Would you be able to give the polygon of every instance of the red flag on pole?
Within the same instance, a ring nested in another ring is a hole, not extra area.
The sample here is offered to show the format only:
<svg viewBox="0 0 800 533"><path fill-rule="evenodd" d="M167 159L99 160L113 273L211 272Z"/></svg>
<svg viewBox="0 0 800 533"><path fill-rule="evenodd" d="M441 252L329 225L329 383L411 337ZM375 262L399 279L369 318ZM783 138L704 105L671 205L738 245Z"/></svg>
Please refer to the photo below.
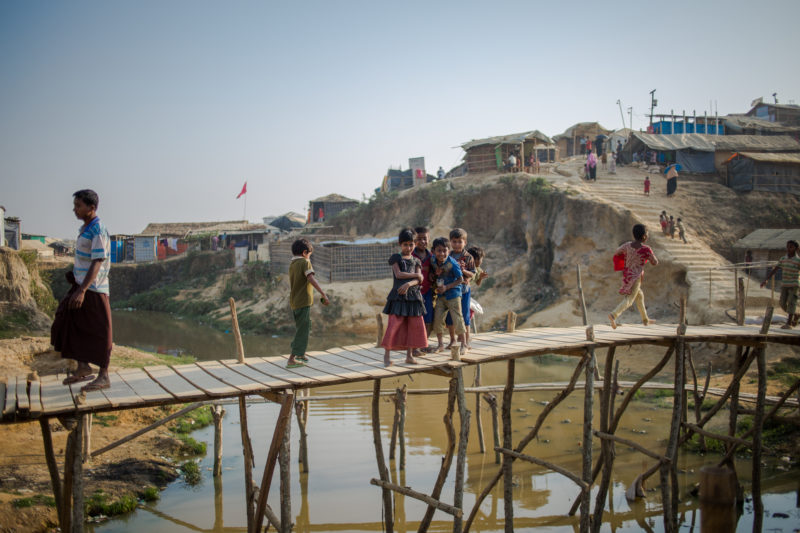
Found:
<svg viewBox="0 0 800 533"><path fill-rule="evenodd" d="M241 191L237 196L236 199L238 199L243 195L247 193L247 183L246 180Z"/></svg>

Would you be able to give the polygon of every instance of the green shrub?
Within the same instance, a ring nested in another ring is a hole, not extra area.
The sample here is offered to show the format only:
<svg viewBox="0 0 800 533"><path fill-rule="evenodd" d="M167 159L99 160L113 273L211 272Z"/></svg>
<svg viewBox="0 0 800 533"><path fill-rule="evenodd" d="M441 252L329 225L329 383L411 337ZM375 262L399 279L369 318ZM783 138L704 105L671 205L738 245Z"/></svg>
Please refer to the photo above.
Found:
<svg viewBox="0 0 800 533"><path fill-rule="evenodd" d="M213 423L213 414L211 406L202 406L176 419L170 429L172 431L177 434L182 434L186 435L192 431L205 427Z"/></svg>
<svg viewBox="0 0 800 533"><path fill-rule="evenodd" d="M129 513L137 508L138 502L134 495L126 494L117 499L112 499L111 496L105 493L101 490L97 490L89 497L85 503L85 513L90 516L104 515L107 516L115 516Z"/></svg>
<svg viewBox="0 0 800 533"><path fill-rule="evenodd" d="M181 465L180 469L184 475L184 479L187 484L192 485L197 485L202 479L200 469L198 463L193 461L189 461Z"/></svg>
<svg viewBox="0 0 800 533"><path fill-rule="evenodd" d="M207 444L202 441L198 441L191 437L182 434L179 438L181 442L181 445L178 452L182 454L193 455L204 455L207 450Z"/></svg>
<svg viewBox="0 0 800 533"><path fill-rule="evenodd" d="M144 489L140 495L141 499L148 502L156 501L160 499L160 492L158 488L153 486L149 486Z"/></svg>
<svg viewBox="0 0 800 533"><path fill-rule="evenodd" d="M526 200L529 201L537 197L551 194L555 190L552 184L544 178L538 177L530 179L523 189L523 195Z"/></svg>
<svg viewBox="0 0 800 533"><path fill-rule="evenodd" d="M36 505L43 505L49 507L56 507L55 499L51 496L38 494L36 495L12 500L12 506L15 508L27 508Z"/></svg>

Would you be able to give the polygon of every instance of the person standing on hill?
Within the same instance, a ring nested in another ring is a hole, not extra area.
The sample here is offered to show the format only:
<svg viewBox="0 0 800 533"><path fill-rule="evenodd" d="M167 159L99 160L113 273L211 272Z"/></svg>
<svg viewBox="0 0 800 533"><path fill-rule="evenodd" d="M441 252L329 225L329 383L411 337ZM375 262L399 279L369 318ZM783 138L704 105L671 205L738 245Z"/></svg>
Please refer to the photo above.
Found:
<svg viewBox="0 0 800 533"><path fill-rule="evenodd" d="M68 385L93 380L82 388L80 392L90 392L108 388L111 384L108 372L112 347L112 328L109 298L110 242L108 231L97 215L99 200L97 193L90 189L83 189L73 193L73 211L76 217L83 222L76 241L73 270L66 275L71 287L59 305L51 329L51 343L61 356L78 362L78 368L62 382ZM99 371L95 380L90 363L99 366Z"/></svg>
<svg viewBox="0 0 800 533"><path fill-rule="evenodd" d="M800 273L800 258L797 254L798 250L798 243L793 240L788 240L786 246L787 252L770 271L760 286L764 288L768 280L776 273L779 268L782 272L782 284L780 300L780 306L787 314L787 322L780 328L785 329L790 329L797 325L799 316L796 309L797 304Z"/></svg>
<svg viewBox="0 0 800 533"><path fill-rule="evenodd" d="M624 260L622 283L619 293L624 297L618 305L608 316L613 330L618 327L616 320L630 306L635 303L641 315L642 323L646 326L655 321L648 317L644 302L644 296L641 288L644 266L648 260L655 266L658 261L651 248L645 244L648 238L646 227L642 224L635 224L632 229L634 240L626 242L617 249L615 256L622 256Z"/></svg>
<svg viewBox="0 0 800 533"><path fill-rule="evenodd" d="M593 151L589 151L587 158L586 164L587 172L587 179L591 180L596 181L597 163L597 157Z"/></svg>

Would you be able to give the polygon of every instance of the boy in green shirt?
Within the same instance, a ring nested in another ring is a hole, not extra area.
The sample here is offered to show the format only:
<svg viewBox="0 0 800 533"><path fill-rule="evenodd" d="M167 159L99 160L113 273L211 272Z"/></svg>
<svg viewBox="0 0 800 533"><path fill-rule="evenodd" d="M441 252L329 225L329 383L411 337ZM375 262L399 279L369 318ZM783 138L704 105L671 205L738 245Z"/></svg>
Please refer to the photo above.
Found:
<svg viewBox="0 0 800 533"><path fill-rule="evenodd" d="M291 352L286 368L293 368L302 367L308 359L305 354L310 332L310 310L313 303L313 294L312 287L320 293L322 305L328 305L328 298L315 279L313 268L309 258L313 252L313 248L309 241L305 238L294 241L291 248L293 256L289 268L290 296L290 302L296 326L296 332L291 345Z"/></svg>

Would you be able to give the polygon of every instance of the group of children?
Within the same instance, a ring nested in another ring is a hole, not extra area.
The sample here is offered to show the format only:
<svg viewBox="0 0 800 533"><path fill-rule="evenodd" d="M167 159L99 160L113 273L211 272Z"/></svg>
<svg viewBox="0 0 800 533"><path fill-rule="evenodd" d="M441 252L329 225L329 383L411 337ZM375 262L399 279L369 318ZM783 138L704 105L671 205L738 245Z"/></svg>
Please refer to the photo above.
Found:
<svg viewBox="0 0 800 533"><path fill-rule="evenodd" d="M459 342L458 349L462 355L469 347L471 284L479 285L488 275L481 267L485 251L478 247L467 248L467 232L459 227L450 232L449 239L442 237L435 239L428 251L429 230L424 227L402 229L398 237L399 253L393 254L389 259L393 274L393 285L383 310L389 317L387 327L381 345L385 350L384 365L391 366L390 351L395 350L406 350L406 363L416 363L415 357L444 350L443 336L445 324L450 332L450 347ZM292 259L289 270L290 302L296 325L296 330L287 367L292 368L302 367L307 360L306 351L310 329L310 309L313 304L313 288L320 293L322 305L328 305L327 296L316 281L310 259L314 249L307 239L297 239L292 246ZM428 337L433 330L438 338L436 347L428 347Z"/></svg>
<svg viewBox="0 0 800 533"><path fill-rule="evenodd" d="M676 228L678 231L679 237L685 244L687 243L685 227L680 216L676 221L672 215L667 215L666 211L662 211L659 217L662 232L665 236L669 236L674 240Z"/></svg>

